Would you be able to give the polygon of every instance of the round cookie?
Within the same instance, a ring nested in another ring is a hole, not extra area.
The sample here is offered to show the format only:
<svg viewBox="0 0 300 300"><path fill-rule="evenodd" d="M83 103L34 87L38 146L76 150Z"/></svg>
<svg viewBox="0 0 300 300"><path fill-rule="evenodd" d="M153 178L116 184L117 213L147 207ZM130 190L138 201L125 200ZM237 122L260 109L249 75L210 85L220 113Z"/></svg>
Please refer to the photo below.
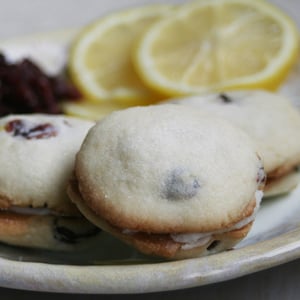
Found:
<svg viewBox="0 0 300 300"><path fill-rule="evenodd" d="M249 230L262 195L261 190L264 180L264 171L252 140L241 130L223 120L187 107L172 105L160 105L160 106L138 107L116 112L99 122L90 130L77 155L75 165L75 178L71 183L68 190L70 197L77 205L79 209L91 222L136 247L144 253L171 258L190 257L230 248L246 235Z"/></svg>
<svg viewBox="0 0 300 300"><path fill-rule="evenodd" d="M11 115L0 119L0 166L0 241L8 244L28 247L41 248L52 250L70 250L79 245L83 239L85 245L88 240L83 237L77 239L78 234L88 228L92 228L95 232L95 227L85 220L76 207L70 200L66 191L67 184L72 174L76 153L88 131L94 124L93 122L85 121L70 117L54 115L36 114L32 115ZM55 234L55 223L58 219L60 223L65 224L61 233L70 233L69 240L60 237L63 235ZM74 236L71 242L70 235Z"/></svg>
<svg viewBox="0 0 300 300"><path fill-rule="evenodd" d="M14 207L30 207L35 208L44 207L56 213L71 215L77 213L75 208L70 201L67 195L66 190L67 183L71 175L76 154L85 136L94 123L69 117L37 114L38 115L11 115L0 119L0 163L1 167L0 172L0 209L8 209Z"/></svg>
<svg viewBox="0 0 300 300"><path fill-rule="evenodd" d="M257 145L259 154L263 160L265 171L267 174L267 181L265 191L265 196L272 196L286 192L296 186L299 181L295 181L298 176L294 169L300 162L300 140L298 137L300 130L300 115L296 108L294 108L290 101L281 95L261 90L248 90L244 91L234 91L204 95L194 96L173 100L172 103L193 107L205 112L211 113L226 119L247 132L247 134L253 138Z"/></svg>

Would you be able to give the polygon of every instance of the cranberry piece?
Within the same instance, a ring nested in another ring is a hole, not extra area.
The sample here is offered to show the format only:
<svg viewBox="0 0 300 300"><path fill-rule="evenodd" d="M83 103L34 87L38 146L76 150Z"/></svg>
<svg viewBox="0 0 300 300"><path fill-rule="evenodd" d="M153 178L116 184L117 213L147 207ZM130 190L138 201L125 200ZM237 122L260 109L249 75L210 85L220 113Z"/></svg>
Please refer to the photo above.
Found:
<svg viewBox="0 0 300 300"><path fill-rule="evenodd" d="M266 179L266 175L264 169L264 168L262 165L258 170L256 181L259 185L261 185L265 183Z"/></svg>
<svg viewBox="0 0 300 300"><path fill-rule="evenodd" d="M182 168L176 168L168 173L164 181L162 191L162 197L169 200L181 200L190 199L197 195L200 188L200 185L198 180L195 176L191 174L186 170Z"/></svg>
<svg viewBox="0 0 300 300"><path fill-rule="evenodd" d="M224 103L231 103L232 102L232 98L230 98L227 94L223 93L222 92L219 96L222 100Z"/></svg>
<svg viewBox="0 0 300 300"><path fill-rule="evenodd" d="M28 59L23 59L21 62L11 63L6 60L4 55L0 53L0 116L9 114L26 113L36 113L40 112L52 114L57 114L62 112L59 103L66 100L76 100L81 98L81 94L73 84L63 73L56 76L49 76L37 65Z"/></svg>
<svg viewBox="0 0 300 300"><path fill-rule="evenodd" d="M98 235L101 231L101 230L88 222L81 224L80 228L78 228L76 218L68 217L70 218L62 218L58 217L54 219L53 226L53 235L55 239L61 242L68 244L75 244L82 240L82 239L86 239Z"/></svg>
<svg viewBox="0 0 300 300"><path fill-rule="evenodd" d="M14 136L20 136L26 139L45 139L53 137L57 135L58 133L56 129L52 124L48 123L41 124L32 126L31 127L22 120L18 119L16 119L9 122L5 125L5 130L10 133Z"/></svg>

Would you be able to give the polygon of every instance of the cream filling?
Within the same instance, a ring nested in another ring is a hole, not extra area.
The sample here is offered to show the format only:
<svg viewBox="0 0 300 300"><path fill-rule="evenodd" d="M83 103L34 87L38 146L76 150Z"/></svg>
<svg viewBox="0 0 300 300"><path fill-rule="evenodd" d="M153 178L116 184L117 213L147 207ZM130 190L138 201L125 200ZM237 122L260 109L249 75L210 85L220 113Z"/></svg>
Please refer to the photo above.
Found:
<svg viewBox="0 0 300 300"><path fill-rule="evenodd" d="M259 209L261 201L263 197L263 191L257 190L255 193L256 205L254 209L252 214L248 217L240 221L231 227L224 230L215 231L202 233L188 233L172 234L170 235L172 239L176 242L177 242L184 244L180 247L184 250L186 250L205 245L207 243L211 240L212 236L216 234L221 234L227 232L228 232L239 229L245 226L254 220L257 213Z"/></svg>
<svg viewBox="0 0 300 300"><path fill-rule="evenodd" d="M53 215L57 214L52 210L48 208L40 208L22 207L13 206L8 209L3 211L19 214L26 215L35 215L42 216L49 215Z"/></svg>

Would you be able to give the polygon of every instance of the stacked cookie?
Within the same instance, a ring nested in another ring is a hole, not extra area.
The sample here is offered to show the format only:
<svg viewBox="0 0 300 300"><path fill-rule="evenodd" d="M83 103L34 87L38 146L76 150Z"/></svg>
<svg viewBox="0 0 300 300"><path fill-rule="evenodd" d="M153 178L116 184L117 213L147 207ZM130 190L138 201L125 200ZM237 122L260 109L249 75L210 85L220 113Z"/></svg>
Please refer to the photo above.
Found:
<svg viewBox="0 0 300 300"><path fill-rule="evenodd" d="M300 115L288 99L278 94L265 91L231 91L231 92L211 94L202 96L196 96L179 99L171 102L173 103L188 106L226 119L245 131L255 142L258 148L258 152L262 159L267 176L267 181L264 193L265 197L272 196L276 196L288 192L296 186L300 180L297 168L300 163L300 140L298 137L300 130Z"/></svg>
<svg viewBox="0 0 300 300"><path fill-rule="evenodd" d="M99 230L83 217L69 199L66 192L66 187L73 170L75 155L79 148L85 135L94 123L61 116L37 115L11 115L0 120L0 139L1 143L0 156L0 241L14 245L55 250L70 250L80 245L85 245L90 238L94 237Z"/></svg>
<svg viewBox="0 0 300 300"><path fill-rule="evenodd" d="M188 107L175 105L152 106L132 108L114 113L100 122L90 130L77 156L75 166L75 177L69 187L69 195L79 209L88 220L144 253L174 259L192 257L213 253L231 248L248 233L260 203L265 177L261 160L257 152L255 143L240 129L221 119Z"/></svg>

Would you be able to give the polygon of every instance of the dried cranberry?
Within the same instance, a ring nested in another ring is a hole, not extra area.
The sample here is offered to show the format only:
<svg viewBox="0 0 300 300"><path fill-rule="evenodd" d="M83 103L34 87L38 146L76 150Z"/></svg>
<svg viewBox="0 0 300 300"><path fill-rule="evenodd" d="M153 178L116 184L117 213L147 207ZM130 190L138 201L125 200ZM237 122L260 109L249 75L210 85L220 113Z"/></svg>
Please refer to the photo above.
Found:
<svg viewBox="0 0 300 300"><path fill-rule="evenodd" d="M61 75L55 76L49 76L42 71L37 65L30 60L26 59L14 64L7 62L3 54L0 53L0 114L1 116L14 113L43 113L56 114L61 113L59 102L63 100L75 100L81 97L80 93L72 83L65 77Z"/></svg>
<svg viewBox="0 0 300 300"><path fill-rule="evenodd" d="M197 195L200 188L200 185L198 180L195 176L191 174L185 169L179 167L172 170L168 173L164 181L162 191L162 197L169 200L179 200L190 199Z"/></svg>
<svg viewBox="0 0 300 300"><path fill-rule="evenodd" d="M97 227L88 222L82 223L80 227L77 226L77 222L76 218L69 217L67 218L58 217L54 219L53 226L53 235L55 239L61 242L69 244L77 244L80 240L96 236L98 234L102 231Z"/></svg>
<svg viewBox="0 0 300 300"><path fill-rule="evenodd" d="M231 103L232 102L232 98L230 98L227 94L223 93L222 92L219 96L222 100L224 103Z"/></svg>
<svg viewBox="0 0 300 300"><path fill-rule="evenodd" d="M264 169L264 167L262 166L260 167L259 168L257 174L256 182L260 185L263 185L265 183L266 179L266 175Z"/></svg>
<svg viewBox="0 0 300 300"><path fill-rule="evenodd" d="M20 119L16 119L9 122L5 125L5 130L10 133L14 136L20 136L26 139L45 139L56 136L58 133L56 129L52 124L48 123L41 124L30 127L22 120Z"/></svg>

